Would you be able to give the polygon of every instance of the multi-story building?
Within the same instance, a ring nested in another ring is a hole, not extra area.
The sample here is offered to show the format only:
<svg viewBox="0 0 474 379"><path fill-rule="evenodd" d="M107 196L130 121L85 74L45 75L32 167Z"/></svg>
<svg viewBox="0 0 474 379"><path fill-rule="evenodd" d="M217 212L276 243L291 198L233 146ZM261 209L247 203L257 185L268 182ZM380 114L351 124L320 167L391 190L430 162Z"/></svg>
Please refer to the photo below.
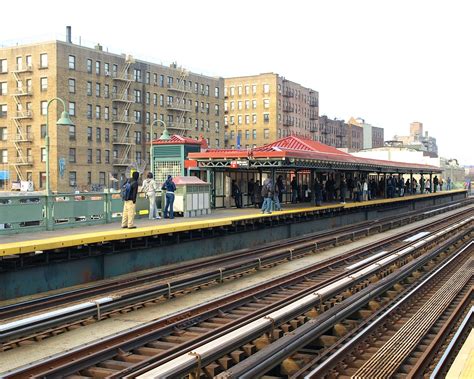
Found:
<svg viewBox="0 0 474 379"><path fill-rule="evenodd" d="M366 123L364 119L351 117L348 122L348 124L353 125L360 126L363 130L363 144L362 149L368 149L382 147L384 146L384 128L374 126Z"/></svg>
<svg viewBox="0 0 474 379"><path fill-rule="evenodd" d="M259 75L239 77L225 78L224 94L225 98L224 107L225 114L224 121L226 146L232 148L238 146L245 148L261 146L277 139L291 135L295 135L317 140L317 122L319 114L319 97L318 92L288 80L275 73L265 73Z"/></svg>
<svg viewBox="0 0 474 379"><path fill-rule="evenodd" d="M69 127L55 125L63 110L60 102L53 102L48 109L50 146L50 182L52 191L70 191L74 189L91 189L106 185L110 176L120 178L132 163L149 161L149 141L159 137L163 129L161 121L154 124L154 135L150 136L151 124L157 119L164 121L170 132L195 138L204 137L211 147L224 147L223 106L224 79L195 74L181 68L174 64L169 67L134 59L130 56L105 52L100 45L89 49L69 42L55 41L0 49L0 169L8 166L8 176L10 180L32 180L35 190L45 189L45 151L46 117L48 101L57 97L64 100L74 125Z"/></svg>
<svg viewBox="0 0 474 379"><path fill-rule="evenodd" d="M437 145L436 138L429 136L427 130L423 135L423 123L419 122L412 122L410 125L410 135L406 136L401 136L395 135L394 140L402 142L406 146L419 150L423 151L427 154L436 157L438 156L438 149Z"/></svg>
<svg viewBox="0 0 474 379"><path fill-rule="evenodd" d="M348 143L348 125L342 120L328 118L328 117L324 115L319 117L318 123L319 125L319 133L318 138L319 142L338 148L349 148Z"/></svg>

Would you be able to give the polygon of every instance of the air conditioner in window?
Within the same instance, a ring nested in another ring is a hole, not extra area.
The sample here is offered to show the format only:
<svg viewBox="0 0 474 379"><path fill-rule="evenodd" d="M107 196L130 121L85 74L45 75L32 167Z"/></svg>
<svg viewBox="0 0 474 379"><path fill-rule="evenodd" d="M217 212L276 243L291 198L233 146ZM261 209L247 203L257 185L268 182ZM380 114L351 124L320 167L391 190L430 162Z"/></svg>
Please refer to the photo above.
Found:
<svg viewBox="0 0 474 379"><path fill-rule="evenodd" d="M105 71L105 76L107 77L111 76L111 72L109 71Z"/></svg>
<svg viewBox="0 0 474 379"><path fill-rule="evenodd" d="M76 181L70 181L70 186L76 186Z"/></svg>

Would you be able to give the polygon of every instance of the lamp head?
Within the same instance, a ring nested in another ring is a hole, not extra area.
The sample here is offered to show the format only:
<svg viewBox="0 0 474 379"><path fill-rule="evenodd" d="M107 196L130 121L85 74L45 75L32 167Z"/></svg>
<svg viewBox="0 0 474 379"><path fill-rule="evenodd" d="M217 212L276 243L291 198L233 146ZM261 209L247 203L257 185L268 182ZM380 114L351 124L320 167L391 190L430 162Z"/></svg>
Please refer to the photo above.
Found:
<svg viewBox="0 0 474 379"><path fill-rule="evenodd" d="M63 111L59 120L58 119L56 125L73 126L74 126L74 124L69 115L68 112L64 111Z"/></svg>
<svg viewBox="0 0 474 379"><path fill-rule="evenodd" d="M169 140L170 138L170 136L166 127L165 127L162 134L159 139L162 140Z"/></svg>

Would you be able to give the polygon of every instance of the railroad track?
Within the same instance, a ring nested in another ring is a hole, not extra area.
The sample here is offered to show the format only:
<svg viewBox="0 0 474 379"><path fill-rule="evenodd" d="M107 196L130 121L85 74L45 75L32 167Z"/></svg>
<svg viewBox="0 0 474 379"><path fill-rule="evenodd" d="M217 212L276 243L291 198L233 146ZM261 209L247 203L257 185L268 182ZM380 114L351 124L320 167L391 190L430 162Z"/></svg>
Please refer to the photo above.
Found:
<svg viewBox="0 0 474 379"><path fill-rule="evenodd" d="M163 368L173 364L177 360L186 358L186 364L179 363L179 368L191 371L202 368L209 377L228 368L268 344L270 340L278 340L286 333L306 324L312 318L328 314L337 303L356 296L373 283L381 282L393 272L418 263L420 259L427 259L424 253L448 238L459 240L458 228L472 228L473 217L463 216L464 221L447 221L451 226L439 227L423 239L400 246L394 250L388 249L385 256L365 257L352 261L353 270L346 270L347 262L335 259L322 270L322 265L316 265L282 280L282 278L231 296L226 303L223 299L189 310L173 319L161 320L83 348L52 358L29 367L9 373L6 377L44 376L83 377L114 377L135 376L145 368L154 367ZM207 356L197 352L220 341L227 343L221 357ZM252 325L256 328L251 336L243 332ZM174 372L168 376L180 376L182 372ZM199 355L190 356L188 352L195 352Z"/></svg>
<svg viewBox="0 0 474 379"><path fill-rule="evenodd" d="M230 278L239 277L253 271L300 257L321 250L412 222L446 211L456 209L466 203L456 202L442 207L435 207L419 212L413 212L402 217L382 219L341 228L329 232L317 233L266 245L254 250L246 249L221 257L203 260L197 263L185 263L178 269L174 268L143 275L122 281L115 281L82 290L65 293L63 297L58 295L0 308L0 318L5 318L0 326L0 350L8 350L36 340L41 340L95 321L110 317L120 312L126 312L144 307L152 301L162 301L181 293L206 286L210 283L218 283ZM8 317L19 316L20 312L28 312L32 315L23 314L22 319L4 320ZM41 307L45 310L40 313L31 313ZM412 231L412 234L427 227L424 226ZM373 248L378 250L381 244L375 244ZM107 296L91 298L105 293ZM85 302L80 303L76 301L87 298Z"/></svg>

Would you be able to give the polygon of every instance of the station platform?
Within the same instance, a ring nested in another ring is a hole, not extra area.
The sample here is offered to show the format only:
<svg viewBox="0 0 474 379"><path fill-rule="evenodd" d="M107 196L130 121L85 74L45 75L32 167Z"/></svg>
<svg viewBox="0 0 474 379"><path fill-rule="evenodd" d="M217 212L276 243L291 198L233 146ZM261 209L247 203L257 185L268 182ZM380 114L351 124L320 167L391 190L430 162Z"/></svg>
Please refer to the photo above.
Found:
<svg viewBox="0 0 474 379"><path fill-rule="evenodd" d="M446 376L446 379L467 379L474 378L474 330L472 330L469 335L467 339L464 343L461 349L457 355Z"/></svg>
<svg viewBox="0 0 474 379"><path fill-rule="evenodd" d="M200 216L191 220L182 218L154 220L136 219L136 229L122 229L118 223L89 226L79 228L16 234L7 236L0 236L0 258L17 255L32 253L39 253L72 247L94 244L100 244L131 239L138 239L185 232L199 231L259 222L292 218L321 215L331 213L378 207L388 207L409 202L414 203L433 199L448 198L452 200L466 194L466 190L454 190L428 194L424 194L387 199L372 200L367 202L327 203L320 206L312 206L308 203L292 204L283 204L284 211L276 211L271 214L262 214L258 208L246 208L238 209L234 208L213 210L212 215Z"/></svg>

